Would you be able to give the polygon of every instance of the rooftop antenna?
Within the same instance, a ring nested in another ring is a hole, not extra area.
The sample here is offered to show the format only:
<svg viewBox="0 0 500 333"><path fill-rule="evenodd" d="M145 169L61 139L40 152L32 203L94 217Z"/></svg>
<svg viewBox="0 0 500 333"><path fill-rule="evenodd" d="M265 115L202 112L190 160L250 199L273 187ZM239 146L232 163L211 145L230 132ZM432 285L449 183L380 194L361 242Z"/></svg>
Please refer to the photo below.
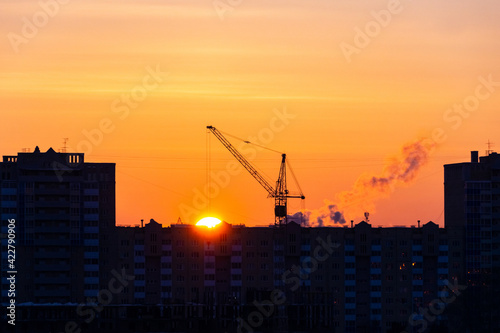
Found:
<svg viewBox="0 0 500 333"><path fill-rule="evenodd" d="M491 149L494 144L495 143L492 143L488 138L487 144L486 142L487 146L486 154L487 156L489 155L494 151Z"/></svg>
<svg viewBox="0 0 500 333"><path fill-rule="evenodd" d="M67 151L67 143L69 140L69 138L63 138L63 146L60 150L61 153L66 153Z"/></svg>

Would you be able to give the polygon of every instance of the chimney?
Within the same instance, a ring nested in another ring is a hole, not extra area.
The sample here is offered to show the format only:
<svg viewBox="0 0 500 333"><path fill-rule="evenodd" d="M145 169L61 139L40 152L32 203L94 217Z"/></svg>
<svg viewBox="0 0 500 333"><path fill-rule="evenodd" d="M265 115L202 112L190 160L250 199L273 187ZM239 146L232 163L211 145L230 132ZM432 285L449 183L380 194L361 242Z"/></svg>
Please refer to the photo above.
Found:
<svg viewBox="0 0 500 333"><path fill-rule="evenodd" d="M141 219L141 228L145 227L144 226L144 221L145 220Z"/></svg>
<svg viewBox="0 0 500 333"><path fill-rule="evenodd" d="M471 151L471 163L478 163L478 159L479 159L478 155L478 151Z"/></svg>
<svg viewBox="0 0 500 333"><path fill-rule="evenodd" d="M418 228L420 228L420 220L416 221L418 222Z"/></svg>
<svg viewBox="0 0 500 333"><path fill-rule="evenodd" d="M355 221L351 220L351 228L353 228L353 222Z"/></svg>

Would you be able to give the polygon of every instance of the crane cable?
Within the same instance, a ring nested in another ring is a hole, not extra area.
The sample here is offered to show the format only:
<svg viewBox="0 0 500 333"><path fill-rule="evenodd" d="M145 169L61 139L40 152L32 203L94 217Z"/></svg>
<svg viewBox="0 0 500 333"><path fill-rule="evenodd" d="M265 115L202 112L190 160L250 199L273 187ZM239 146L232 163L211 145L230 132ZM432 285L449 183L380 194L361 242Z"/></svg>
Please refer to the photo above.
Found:
<svg viewBox="0 0 500 333"><path fill-rule="evenodd" d="M211 187L211 179L210 175L211 169L211 135L209 130L207 128L206 135L206 182L207 190L209 191ZM208 213L211 213L211 196L209 195L207 196L208 200Z"/></svg>
<svg viewBox="0 0 500 333"><path fill-rule="evenodd" d="M226 136L228 136L240 141L244 142L242 143L253 145L261 148L267 150L277 153L282 154L282 152L269 148L260 145L233 135L226 132L221 131L217 129L218 132ZM272 178L264 172L264 171L257 166L256 165L252 165L269 183L273 183L270 179ZM207 130L207 133L210 133L210 130Z"/></svg>
<svg viewBox="0 0 500 333"><path fill-rule="evenodd" d="M302 188L301 190L300 184L299 184L292 167L288 159L286 159L286 163L292 175L292 177L295 183L299 190L301 196L305 196L303 194Z"/></svg>
<svg viewBox="0 0 500 333"><path fill-rule="evenodd" d="M249 144L274 152L281 154L283 154L282 152L263 146L238 137L228 133L219 130L219 132L225 135L241 141L247 144ZM292 168L290 163L288 159L286 159L286 163L292 174L294 181L300 192L300 195L304 197L303 192ZM206 132L209 133L209 131Z"/></svg>
<svg viewBox="0 0 500 333"><path fill-rule="evenodd" d="M289 169L292 175L292 177L294 181L300 192L300 194L302 197L300 203L301 204L300 211L300 225L303 226L304 226L305 220L304 216L305 206L305 202L304 195L297 178L290 163L288 159L287 158L286 162Z"/></svg>
<svg viewBox="0 0 500 333"><path fill-rule="evenodd" d="M247 144L250 144L261 148L264 149L281 154L282 154L282 152L266 147L252 142L238 137L225 132L223 132L219 130L219 132L225 135L241 141Z"/></svg>

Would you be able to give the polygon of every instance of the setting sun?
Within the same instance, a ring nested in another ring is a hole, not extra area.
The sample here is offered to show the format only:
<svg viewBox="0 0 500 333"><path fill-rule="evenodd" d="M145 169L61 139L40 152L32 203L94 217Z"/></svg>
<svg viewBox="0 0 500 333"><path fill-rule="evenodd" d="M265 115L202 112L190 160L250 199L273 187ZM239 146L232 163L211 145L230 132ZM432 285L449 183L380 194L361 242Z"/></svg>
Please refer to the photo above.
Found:
<svg viewBox="0 0 500 333"><path fill-rule="evenodd" d="M203 218L195 224L198 226L205 226L209 228L212 228L221 223L221 220L218 219L214 217L207 217Z"/></svg>

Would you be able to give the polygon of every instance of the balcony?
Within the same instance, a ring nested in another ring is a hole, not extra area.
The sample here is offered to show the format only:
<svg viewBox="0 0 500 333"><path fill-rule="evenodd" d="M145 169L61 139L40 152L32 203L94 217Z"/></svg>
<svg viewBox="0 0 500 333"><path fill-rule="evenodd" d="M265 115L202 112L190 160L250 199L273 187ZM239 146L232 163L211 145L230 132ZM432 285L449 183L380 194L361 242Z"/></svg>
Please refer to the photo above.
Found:
<svg viewBox="0 0 500 333"><path fill-rule="evenodd" d="M59 226L61 227L53 226L45 226L41 225L43 226L36 226L35 229L37 234L56 234L63 233L65 234L70 233L70 227L68 226Z"/></svg>
<svg viewBox="0 0 500 333"><path fill-rule="evenodd" d="M42 264L38 264L34 266L34 270L37 271L54 271L52 272L59 271L69 271L71 270L71 266L68 264L54 264L50 265Z"/></svg>
<svg viewBox="0 0 500 333"><path fill-rule="evenodd" d="M70 239L35 239L34 241L34 245L37 246L55 246L68 247L72 244L71 243Z"/></svg>
<svg viewBox="0 0 500 333"><path fill-rule="evenodd" d="M37 220L46 221L69 221L70 219L70 214L65 212L64 213L46 214L42 212L37 212L35 215Z"/></svg>
<svg viewBox="0 0 500 333"><path fill-rule="evenodd" d="M37 277L34 279L34 283L37 284L48 285L46 284L59 285L70 284L71 281L69 277Z"/></svg>
<svg viewBox="0 0 500 333"><path fill-rule="evenodd" d="M70 203L68 200L52 200L50 201L38 200L35 202L35 206L38 208L64 208L69 207Z"/></svg>
<svg viewBox="0 0 500 333"><path fill-rule="evenodd" d="M34 257L36 259L69 259L70 257L70 253L65 251L50 252L48 251L39 251L35 252Z"/></svg>
<svg viewBox="0 0 500 333"><path fill-rule="evenodd" d="M36 195L56 195L65 196L69 195L69 188L36 188L35 191Z"/></svg>
<svg viewBox="0 0 500 333"><path fill-rule="evenodd" d="M34 292L34 296L37 297L70 297L71 292L69 291L71 290L62 289L64 290L35 290Z"/></svg>

